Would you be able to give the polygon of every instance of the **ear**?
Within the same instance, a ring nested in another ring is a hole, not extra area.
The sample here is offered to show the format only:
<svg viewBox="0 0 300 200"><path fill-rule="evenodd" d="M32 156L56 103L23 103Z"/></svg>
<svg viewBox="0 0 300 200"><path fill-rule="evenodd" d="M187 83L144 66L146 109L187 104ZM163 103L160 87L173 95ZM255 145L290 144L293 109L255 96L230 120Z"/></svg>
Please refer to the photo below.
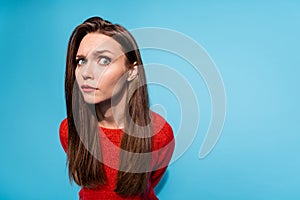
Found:
<svg viewBox="0 0 300 200"><path fill-rule="evenodd" d="M128 70L128 74L127 81L129 81L129 82L136 78L136 77L138 74L138 66L136 62L134 62L133 66Z"/></svg>

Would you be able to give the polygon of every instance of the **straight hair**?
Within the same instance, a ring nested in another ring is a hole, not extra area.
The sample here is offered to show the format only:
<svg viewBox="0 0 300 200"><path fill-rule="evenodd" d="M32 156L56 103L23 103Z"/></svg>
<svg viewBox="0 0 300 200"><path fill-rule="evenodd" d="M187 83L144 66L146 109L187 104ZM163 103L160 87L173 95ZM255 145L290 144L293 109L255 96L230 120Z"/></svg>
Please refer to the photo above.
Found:
<svg viewBox="0 0 300 200"><path fill-rule="evenodd" d="M140 53L136 42L132 35L122 25L114 24L99 17L93 17L88 19L74 29L70 37L68 45L66 62L65 83L65 91L68 125L68 141L67 160L70 182L74 181L80 186L87 188L95 188L106 183L107 179L102 162L101 148L99 136L99 128L98 124L99 116L93 112L95 105L87 104L84 99L80 91L75 77L76 61L76 56L80 43L84 36L90 33L99 33L111 37L120 44L126 57L126 64L129 68L132 64L136 62L138 67L138 75L134 80L128 83L125 110L124 121L124 127L121 140L119 164L115 192L122 196L144 195L147 191L147 184L149 180L149 176L151 157L147 156L135 157L134 153L147 153L151 152L152 140L152 129L148 94L144 69ZM132 172L139 168L148 169L144 172Z"/></svg>

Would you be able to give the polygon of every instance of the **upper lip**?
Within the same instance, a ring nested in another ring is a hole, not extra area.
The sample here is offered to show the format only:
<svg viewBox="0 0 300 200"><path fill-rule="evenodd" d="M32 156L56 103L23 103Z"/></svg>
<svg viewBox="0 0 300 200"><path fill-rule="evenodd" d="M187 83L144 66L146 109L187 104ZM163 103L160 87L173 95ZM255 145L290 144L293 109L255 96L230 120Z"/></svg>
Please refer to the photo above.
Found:
<svg viewBox="0 0 300 200"><path fill-rule="evenodd" d="M85 84L80 87L83 89L87 89L85 88L92 89L98 89L98 88L90 86L90 85Z"/></svg>

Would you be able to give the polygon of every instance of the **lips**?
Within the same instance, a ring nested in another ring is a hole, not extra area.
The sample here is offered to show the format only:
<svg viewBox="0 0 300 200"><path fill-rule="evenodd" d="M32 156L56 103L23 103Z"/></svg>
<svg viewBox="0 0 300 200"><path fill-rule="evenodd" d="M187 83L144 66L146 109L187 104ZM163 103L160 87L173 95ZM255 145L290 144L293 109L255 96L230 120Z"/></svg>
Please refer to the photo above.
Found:
<svg viewBox="0 0 300 200"><path fill-rule="evenodd" d="M88 85L82 85L81 87L84 92L93 92L99 89Z"/></svg>
<svg viewBox="0 0 300 200"><path fill-rule="evenodd" d="M85 89L83 88L93 89L97 89L97 88L87 85L82 85L81 88L82 88Z"/></svg>

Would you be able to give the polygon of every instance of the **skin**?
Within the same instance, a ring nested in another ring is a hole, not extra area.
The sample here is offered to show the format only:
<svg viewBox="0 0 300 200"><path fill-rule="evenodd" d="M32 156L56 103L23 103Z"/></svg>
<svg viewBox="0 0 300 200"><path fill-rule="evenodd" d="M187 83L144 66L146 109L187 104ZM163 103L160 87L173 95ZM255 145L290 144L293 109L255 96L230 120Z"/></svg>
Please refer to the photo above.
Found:
<svg viewBox="0 0 300 200"><path fill-rule="evenodd" d="M79 46L76 57L77 65L75 72L76 80L85 101L90 104L96 104L96 112L100 117L99 122L99 126L110 128L124 128L124 111L125 107L127 90L127 82L128 82L134 79L137 73L137 66L125 66L126 58L119 43L110 37L99 33L88 33L82 40ZM114 98L113 105L111 99Z"/></svg>

